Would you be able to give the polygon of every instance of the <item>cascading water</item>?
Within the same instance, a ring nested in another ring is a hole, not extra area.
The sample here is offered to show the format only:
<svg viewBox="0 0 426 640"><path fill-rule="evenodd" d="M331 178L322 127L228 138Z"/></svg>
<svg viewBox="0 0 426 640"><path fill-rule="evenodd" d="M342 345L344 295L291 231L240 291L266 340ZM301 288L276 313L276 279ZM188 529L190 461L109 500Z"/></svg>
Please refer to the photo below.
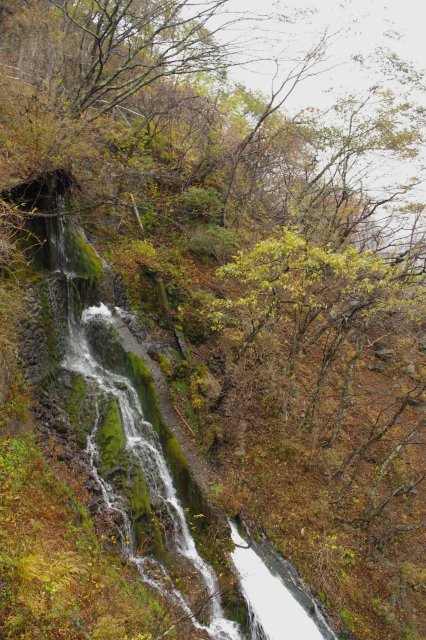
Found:
<svg viewBox="0 0 426 640"><path fill-rule="evenodd" d="M88 339L91 331L96 331L106 325L114 325L115 318L103 303L83 309L80 320L72 310L80 305L70 304L78 292L71 279L75 276L72 255L67 255L67 244L64 238L62 221L59 221L59 235L52 238L57 256L57 266L67 279L68 319L68 337L66 354L62 362L63 369L74 374L82 375L95 391L94 404L96 417L88 439L87 450L93 473L101 488L104 501L109 510L119 515L121 523L120 533L123 552L138 569L143 580L169 597L190 618L197 629L204 630L213 640L242 640L244 636L238 624L225 618L221 603L217 578L212 568L199 555L189 529L184 510L179 499L163 454L158 436L151 424L144 419L143 410L137 391L129 379L110 370L102 364ZM125 449L143 470L151 504L160 505L164 508L172 525L174 551L189 562L201 578L207 597L210 624L204 625L196 620L184 597L175 587L165 568L151 557L138 555L132 522L127 513L122 497L115 492L114 486L98 473L99 452L96 440L100 420L99 403L105 397L114 398L119 410L126 443ZM309 607L302 608L287 589L281 579L271 573L256 550L236 548L230 556L239 575L241 591L246 601L249 614L251 640L312 640L317 638L336 639L311 599ZM231 524L232 536L235 543L245 545L235 526ZM320 620L321 632L305 609L310 607L314 609L313 616Z"/></svg>
<svg viewBox="0 0 426 640"><path fill-rule="evenodd" d="M237 624L227 620L224 616L220 600L218 583L213 570L198 554L186 520L184 510L177 496L169 470L163 456L158 438L150 423L143 419L143 411L136 391L128 379L109 371L98 363L91 354L85 333L85 327L94 322L113 322L112 314L102 303L99 307L92 307L83 311L82 320L79 325L71 320L69 346L68 352L62 364L63 368L94 382L100 396L113 396L119 407L126 443L126 448L140 464L143 470L152 502L164 505L173 524L176 551L191 562L202 578L210 598L210 626L203 626L194 619L194 625L200 629L205 629L210 636L216 640L242 640ZM123 551L138 568L143 579L158 589L163 590L160 582L156 581L144 570L147 559L136 555L135 542L131 522L115 493L113 487L98 474L95 462L99 454L95 440L98 423L98 418L88 441L87 450L91 459L93 472L102 488L103 496L108 508L121 514L124 523L121 534ZM191 611L178 591L173 588L172 593L174 598L188 615L192 616ZM163 577L167 577L166 570L159 565L159 570Z"/></svg>
<svg viewBox="0 0 426 640"><path fill-rule="evenodd" d="M262 558L262 550L253 542L249 548L245 541L239 534L235 524L230 522L232 538L237 546L231 554L232 560L240 575L240 587L248 606L250 622L251 640L319 640L323 638L330 640L337 640L335 635L325 621L315 602L306 592L294 571L289 571L290 565L286 567L278 567L283 562L273 551L269 550L269 562L267 567L266 558ZM292 593L297 593L303 600L306 608L310 608L317 623L307 614L305 609ZM283 573L287 574L286 578L292 587L292 591L286 586L282 577Z"/></svg>

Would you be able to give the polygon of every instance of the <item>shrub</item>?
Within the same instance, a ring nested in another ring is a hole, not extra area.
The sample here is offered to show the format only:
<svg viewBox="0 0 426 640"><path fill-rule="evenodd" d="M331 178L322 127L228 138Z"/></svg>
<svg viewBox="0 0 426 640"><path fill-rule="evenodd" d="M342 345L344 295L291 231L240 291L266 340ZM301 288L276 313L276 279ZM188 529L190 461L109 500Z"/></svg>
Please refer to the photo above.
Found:
<svg viewBox="0 0 426 640"><path fill-rule="evenodd" d="M222 259L231 256L239 246L234 233L228 229L223 228L213 224L207 225L200 226L190 241L190 249L195 253L208 255L213 254Z"/></svg>
<svg viewBox="0 0 426 640"><path fill-rule="evenodd" d="M222 209L222 204L218 192L213 188L190 187L184 194L185 202L188 213L191 213L197 215L205 215L216 216Z"/></svg>

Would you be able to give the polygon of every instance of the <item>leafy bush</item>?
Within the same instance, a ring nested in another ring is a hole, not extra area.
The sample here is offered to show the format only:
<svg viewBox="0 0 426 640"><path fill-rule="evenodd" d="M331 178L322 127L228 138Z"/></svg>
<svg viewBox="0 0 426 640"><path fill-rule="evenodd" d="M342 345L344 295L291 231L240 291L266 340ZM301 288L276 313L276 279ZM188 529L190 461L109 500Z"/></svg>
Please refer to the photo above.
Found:
<svg viewBox="0 0 426 640"><path fill-rule="evenodd" d="M234 233L228 229L223 228L212 224L210 225L200 226L190 241L190 249L195 253L208 255L213 254L220 258L225 258L231 255L239 247Z"/></svg>
<svg viewBox="0 0 426 640"><path fill-rule="evenodd" d="M217 191L213 188L190 187L185 193L184 195L186 207L188 212L198 215L208 215L213 216L219 214L223 206Z"/></svg>

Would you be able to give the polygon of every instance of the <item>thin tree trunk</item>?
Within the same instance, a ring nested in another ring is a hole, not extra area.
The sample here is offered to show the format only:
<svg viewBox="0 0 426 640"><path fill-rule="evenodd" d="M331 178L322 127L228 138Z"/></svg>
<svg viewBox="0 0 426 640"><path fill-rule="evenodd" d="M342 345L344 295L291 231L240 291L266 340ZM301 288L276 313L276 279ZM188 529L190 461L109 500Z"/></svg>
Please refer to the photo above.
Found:
<svg viewBox="0 0 426 640"><path fill-rule="evenodd" d="M383 531L379 535L375 536L370 535L368 541L370 544L373 543L375 547L381 551L383 550L388 541L392 536L394 534L399 532L404 533L417 530L426 527L426 521L421 521L421 522L403 525L396 525L390 528Z"/></svg>
<svg viewBox="0 0 426 640"><path fill-rule="evenodd" d="M349 388L350 378L354 367L358 358L361 354L363 350L364 346L364 340L361 340L357 350L350 362L347 368L344 385L338 412L332 436L327 444L328 448L332 448L334 443L339 435L341 427L342 420L348 397L349 393Z"/></svg>
<svg viewBox="0 0 426 640"><path fill-rule="evenodd" d="M426 469L423 469L420 473L416 478L412 479L407 482L400 485L393 491L372 511L370 516L365 522L365 528L368 530L371 526L373 522L382 512L387 505L391 500L399 495L406 494L422 482L426 477Z"/></svg>
<svg viewBox="0 0 426 640"><path fill-rule="evenodd" d="M374 444L383 438L386 434L394 425L396 421L403 413L407 405L410 398L410 394L407 394L398 410L394 415L391 421L375 436L371 438L346 457L343 461L339 470L334 476L332 480L337 480L342 476L345 469L352 461L357 456L362 456ZM418 395L422 394L424 392L421 390Z"/></svg>
<svg viewBox="0 0 426 640"><path fill-rule="evenodd" d="M275 300L270 306L265 315L255 328L254 328L238 351L231 365L232 369L239 361L258 334L267 323L270 317L273 315L274 311L278 311L279 305ZM222 385L221 391L216 401L216 407L222 404L227 395L229 390L232 386L232 375L228 375ZM281 317L277 314L276 321Z"/></svg>
<svg viewBox="0 0 426 640"><path fill-rule="evenodd" d="M423 421L415 427L404 439L395 446L383 463L376 477L376 479L370 492L369 499L365 509L365 517L368 518L368 514L374 509L374 502L378 489L380 483L387 469L393 460L398 454L401 448L407 444L415 434L419 432L426 425L426 421Z"/></svg>
<svg viewBox="0 0 426 640"><path fill-rule="evenodd" d="M328 350L325 346L322 368L313 394L312 394L310 403L304 420L301 427L304 423L310 432L313 427L320 391L326 380L329 369L335 360L344 342L348 332L336 333L332 344Z"/></svg>
<svg viewBox="0 0 426 640"><path fill-rule="evenodd" d="M136 204L135 199L132 193L130 195L131 198L134 211L137 221L142 231L144 231L143 225L140 217L138 209Z"/></svg>
<svg viewBox="0 0 426 640"><path fill-rule="evenodd" d="M239 361L258 334L266 324L269 319L274 311L278 310L278 306L275 300L270 306L268 310L265 315L256 327L254 328L238 351L232 362L232 365L236 365Z"/></svg>

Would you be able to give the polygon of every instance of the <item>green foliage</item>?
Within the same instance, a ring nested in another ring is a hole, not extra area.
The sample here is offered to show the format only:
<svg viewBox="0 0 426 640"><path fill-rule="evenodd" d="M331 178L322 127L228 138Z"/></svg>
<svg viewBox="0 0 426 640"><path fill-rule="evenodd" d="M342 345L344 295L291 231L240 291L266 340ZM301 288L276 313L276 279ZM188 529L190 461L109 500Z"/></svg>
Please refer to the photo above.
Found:
<svg viewBox="0 0 426 640"><path fill-rule="evenodd" d="M223 492L223 484L219 483L220 484L211 484L210 487L210 491L213 496L217 496Z"/></svg>
<svg viewBox="0 0 426 640"><path fill-rule="evenodd" d="M220 268L217 273L221 277L230 276L238 278L242 284L250 286L247 297L240 298L237 302L220 300L214 301L214 306L224 308L234 307L252 309L264 307L266 300L280 291L287 304L297 307L302 304L313 306L322 304L316 299L313 285L326 277L340 279L338 284L342 292L354 296L373 290L372 276L385 275L386 270L385 261L369 252L361 253L352 246L347 246L338 251L328 247L320 247L308 243L297 229L284 228L277 231L277 236L268 238L256 245L253 251L246 253L241 252L231 263Z"/></svg>
<svg viewBox="0 0 426 640"><path fill-rule="evenodd" d="M200 226L190 240L190 249L195 253L209 255L214 254L221 258L228 256L238 247L238 243L236 239L235 233L231 230L212 224Z"/></svg>
<svg viewBox="0 0 426 640"><path fill-rule="evenodd" d="M198 215L207 215L216 216L222 211L222 204L218 192L213 188L190 187L184 194L186 208L188 212L197 214Z"/></svg>
<svg viewBox="0 0 426 640"><path fill-rule="evenodd" d="M212 331L212 324L209 318L205 312L210 306L212 299L211 295L202 291L195 291L185 305L180 309L178 317L183 329L185 335L191 343L196 345L204 343L210 336Z"/></svg>
<svg viewBox="0 0 426 640"><path fill-rule="evenodd" d="M358 620L358 616L352 612L347 610L341 610L340 613L341 617L343 621L351 631L356 632L358 628L359 625Z"/></svg>
<svg viewBox="0 0 426 640"><path fill-rule="evenodd" d="M145 262L154 264L157 260L157 253L155 249L149 241L145 240L134 240L130 243L129 250L134 253L135 257L139 257Z"/></svg>
<svg viewBox="0 0 426 640"><path fill-rule="evenodd" d="M0 450L0 476L11 473L15 470L16 466L22 459L28 455L28 447L25 441L18 438L14 438L9 440L5 439L0 440L1 447Z"/></svg>
<svg viewBox="0 0 426 640"><path fill-rule="evenodd" d="M173 623L158 600L140 584L139 579L126 581L130 568L123 568L113 549L115 537L109 543L104 535L97 541L85 508L57 477L58 469L52 470L45 464L32 440L0 438L0 592L1 628L5 640L41 638L51 638L52 629L60 629L64 638L75 638L77 625L80 633L101 640L152 638L162 634ZM110 562L101 551L105 545L110 547ZM175 637L173 630L169 636Z"/></svg>
<svg viewBox="0 0 426 640"><path fill-rule="evenodd" d="M426 585L426 569L409 561L406 561L399 566L399 572L403 581L415 588Z"/></svg>

